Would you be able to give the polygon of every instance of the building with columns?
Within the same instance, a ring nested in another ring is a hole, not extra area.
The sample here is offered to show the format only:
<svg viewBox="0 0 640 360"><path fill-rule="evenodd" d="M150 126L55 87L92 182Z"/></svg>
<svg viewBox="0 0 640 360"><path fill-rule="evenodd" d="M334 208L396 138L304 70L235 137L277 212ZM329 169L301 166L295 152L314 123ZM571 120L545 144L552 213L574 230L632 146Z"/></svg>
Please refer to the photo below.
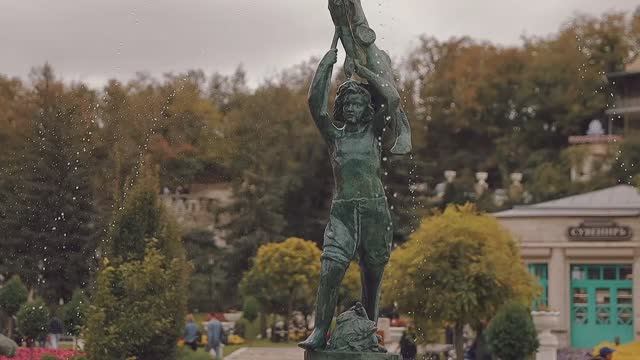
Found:
<svg viewBox="0 0 640 360"><path fill-rule="evenodd" d="M558 336L561 347L589 348L605 340L614 341L617 336L624 343L640 338L640 195L635 187L627 185L620 185L610 188L532 205L518 206L513 209L493 214L514 236L520 244L523 260L528 267L539 279L544 292L534 305L560 311L561 315L560 324L553 332Z"/></svg>

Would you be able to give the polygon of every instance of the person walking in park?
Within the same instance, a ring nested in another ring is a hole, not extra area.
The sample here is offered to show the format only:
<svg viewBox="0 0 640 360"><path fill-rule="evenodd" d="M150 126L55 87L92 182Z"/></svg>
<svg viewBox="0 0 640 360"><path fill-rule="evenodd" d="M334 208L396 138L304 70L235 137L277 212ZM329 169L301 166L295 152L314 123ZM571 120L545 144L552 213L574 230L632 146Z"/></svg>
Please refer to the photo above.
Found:
<svg viewBox="0 0 640 360"><path fill-rule="evenodd" d="M222 324L217 318L210 314L207 326L208 346L209 352L212 358L218 360L222 360L223 356L223 351L222 346L226 338Z"/></svg>
<svg viewBox="0 0 640 360"><path fill-rule="evenodd" d="M409 326L407 330L404 331L401 338L399 343L400 347L400 352L403 360L415 360L417 355L417 347L415 341L415 333L413 327Z"/></svg>
<svg viewBox="0 0 640 360"><path fill-rule="evenodd" d="M61 337L64 332L64 328L62 320L55 316L50 320L48 332L48 337L49 347L53 349L58 349L59 343Z"/></svg>
<svg viewBox="0 0 640 360"><path fill-rule="evenodd" d="M184 341L186 345L190 347L194 351L196 351L198 347L199 337L200 339L198 327L196 323L192 314L187 314L187 323L184 330Z"/></svg>

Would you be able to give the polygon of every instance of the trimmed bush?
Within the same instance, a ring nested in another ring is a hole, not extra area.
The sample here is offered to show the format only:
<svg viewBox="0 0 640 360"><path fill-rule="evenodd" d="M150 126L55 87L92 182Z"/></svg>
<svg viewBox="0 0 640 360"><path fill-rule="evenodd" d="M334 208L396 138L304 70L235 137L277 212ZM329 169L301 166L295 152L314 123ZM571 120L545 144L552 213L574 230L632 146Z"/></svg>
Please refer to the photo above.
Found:
<svg viewBox="0 0 640 360"><path fill-rule="evenodd" d="M511 303L502 307L489 325L486 334L491 352L494 355L503 360L524 360L537 351L539 344L537 337L537 333L530 313L527 307L517 303Z"/></svg>
<svg viewBox="0 0 640 360"><path fill-rule="evenodd" d="M11 317L16 315L23 304L27 301L28 295L28 290L22 282L19 276L15 275L0 289L0 308L4 313L8 315L7 326L7 334L10 338L13 334Z"/></svg>
<svg viewBox="0 0 640 360"><path fill-rule="evenodd" d="M26 338L31 340L35 340L41 337L46 336L48 328L49 316L49 312L45 304L42 300L39 299L34 302L23 304L17 315L17 324L19 333Z"/></svg>
<svg viewBox="0 0 640 360"><path fill-rule="evenodd" d="M88 300L83 291L78 288L73 294L72 299L63 307L63 320L66 331L71 335L78 336L85 325L86 321L86 316L88 309Z"/></svg>
<svg viewBox="0 0 640 360"><path fill-rule="evenodd" d="M256 298L252 296L248 296L244 298L243 311L243 317L250 322L252 322L258 317L259 313L259 304Z"/></svg>

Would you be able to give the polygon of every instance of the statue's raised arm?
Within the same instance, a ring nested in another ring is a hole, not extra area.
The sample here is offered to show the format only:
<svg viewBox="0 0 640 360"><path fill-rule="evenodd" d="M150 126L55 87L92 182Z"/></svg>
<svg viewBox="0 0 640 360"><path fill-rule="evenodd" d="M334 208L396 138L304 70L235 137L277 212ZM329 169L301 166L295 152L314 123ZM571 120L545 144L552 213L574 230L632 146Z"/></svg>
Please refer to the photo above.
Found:
<svg viewBox="0 0 640 360"><path fill-rule="evenodd" d="M376 129L378 133L387 125L392 116L399 111L400 101L400 96L393 83L389 82L386 78L373 72L362 65L356 60L355 65L355 70L358 75L364 79L366 79L369 85L381 96L380 107L374 119Z"/></svg>
<svg viewBox="0 0 640 360"><path fill-rule="evenodd" d="M346 52L346 58L344 67L346 76L350 78L355 71L355 62L357 61L375 74L379 74L395 87L395 84L391 60L387 53L375 46L376 34L369 26L360 0L329 0L329 10L336 29L337 34ZM411 151L411 137L408 119L401 105L395 113L391 115L390 126L396 141L390 152L397 154L405 154Z"/></svg>
<svg viewBox="0 0 640 360"><path fill-rule="evenodd" d="M330 135L330 130L333 125L331 117L328 110L328 104L333 65L337 62L337 49L331 48L324 56L320 62L314 76L309 89L308 101L309 107L312 117L324 139L327 140Z"/></svg>

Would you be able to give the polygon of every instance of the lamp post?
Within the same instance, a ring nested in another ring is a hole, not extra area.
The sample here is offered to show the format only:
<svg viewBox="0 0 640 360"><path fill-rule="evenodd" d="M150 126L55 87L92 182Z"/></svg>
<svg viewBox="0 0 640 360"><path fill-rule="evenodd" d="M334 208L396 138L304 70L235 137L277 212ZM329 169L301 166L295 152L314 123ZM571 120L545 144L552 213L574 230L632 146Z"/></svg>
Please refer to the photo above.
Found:
<svg viewBox="0 0 640 360"><path fill-rule="evenodd" d="M208 283L209 287L209 302L210 300L209 307L209 308L212 312L213 310L213 268L215 261L213 255L210 254L208 259L209 271L209 279Z"/></svg>

